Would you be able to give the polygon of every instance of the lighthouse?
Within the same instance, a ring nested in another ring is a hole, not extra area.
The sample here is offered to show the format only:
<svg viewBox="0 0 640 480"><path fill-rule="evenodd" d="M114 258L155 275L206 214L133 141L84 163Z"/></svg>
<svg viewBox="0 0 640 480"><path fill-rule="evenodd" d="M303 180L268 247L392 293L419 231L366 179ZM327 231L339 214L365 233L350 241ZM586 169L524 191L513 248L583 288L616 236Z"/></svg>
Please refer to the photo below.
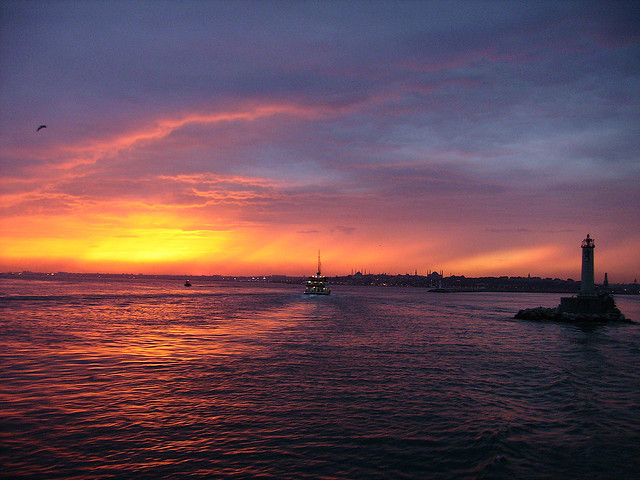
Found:
<svg viewBox="0 0 640 480"><path fill-rule="evenodd" d="M580 296L591 296L595 295L594 278L594 250L595 246L594 241L587 233L587 237L583 240L581 245L582 251L582 262L581 285Z"/></svg>
<svg viewBox="0 0 640 480"><path fill-rule="evenodd" d="M595 243L588 233L581 245L582 256L581 288L578 295L573 297L562 297L560 305L556 308L546 308L540 307L521 310L516 314L515 318L538 320L550 320L574 322L591 321L601 322L616 321L628 321L617 307L612 296L607 291L596 294L594 282L594 253Z"/></svg>

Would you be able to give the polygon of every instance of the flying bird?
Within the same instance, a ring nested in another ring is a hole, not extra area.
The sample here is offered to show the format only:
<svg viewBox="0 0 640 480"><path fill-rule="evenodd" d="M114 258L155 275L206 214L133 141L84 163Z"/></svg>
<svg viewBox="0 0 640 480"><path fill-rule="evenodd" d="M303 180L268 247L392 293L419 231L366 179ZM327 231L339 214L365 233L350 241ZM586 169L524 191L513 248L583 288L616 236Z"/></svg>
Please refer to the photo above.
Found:
<svg viewBox="0 0 640 480"><path fill-rule="evenodd" d="M46 125L41 125L37 128L36 132L37 130L37 132L44 128L48 128L47 127Z"/></svg>

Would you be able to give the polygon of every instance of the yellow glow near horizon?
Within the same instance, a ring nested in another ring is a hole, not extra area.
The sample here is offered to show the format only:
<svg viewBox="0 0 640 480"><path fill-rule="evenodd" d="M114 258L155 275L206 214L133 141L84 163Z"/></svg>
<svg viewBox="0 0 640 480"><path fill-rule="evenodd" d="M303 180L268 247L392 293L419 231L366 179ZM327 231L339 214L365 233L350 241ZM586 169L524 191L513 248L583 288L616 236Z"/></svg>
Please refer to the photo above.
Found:
<svg viewBox="0 0 640 480"><path fill-rule="evenodd" d="M140 263L175 262L195 259L218 252L226 239L226 235L220 232L196 231L185 231L178 229L133 229L125 236L109 237L98 241L87 250L84 257L89 262L103 262L107 261Z"/></svg>
<svg viewBox="0 0 640 480"><path fill-rule="evenodd" d="M111 262L124 263L132 263L163 262L174 263L179 261L190 260L218 252L227 240L228 232L184 231L177 229L132 229L125 231L118 231L110 236L103 237L71 235L65 238L43 235L22 238L18 241L12 241L6 236L1 239L2 256L9 259L34 258L61 259L65 258L107 265Z"/></svg>
<svg viewBox="0 0 640 480"><path fill-rule="evenodd" d="M20 216L4 218L0 224L0 271L71 271L117 273L129 272L154 274L225 275L306 275L315 272L317 249L322 251L323 273L330 276L344 275L363 269L375 273L400 274L442 269L447 274L474 276L522 275L557 276L563 278L579 278L580 251L576 243L565 242L513 249L494 246L495 250L463 256L464 247L454 242L461 232L439 232L437 236L427 236L420 232L382 229L373 226L347 233L320 225L256 224L234 224L221 219L219 229L198 210L173 206L151 206L113 201L109 204L80 205L76 214ZM597 274L606 267L609 274L632 281L635 275L624 262L636 248L631 242L597 257Z"/></svg>
<svg viewBox="0 0 640 480"><path fill-rule="evenodd" d="M102 213L85 211L78 215L54 216L15 217L4 220L1 227L0 250L3 263L13 265L23 260L31 264L40 262L79 265L86 265L90 271L99 268L110 272L115 266L149 264L153 269L164 264L174 265L184 262L194 262L198 259L210 257L221 251L231 238L231 233L226 230L206 230L189 228L189 223L193 223L193 219L181 218L176 214L164 212L139 213L120 217L114 212ZM90 214L92 222L85 221ZM177 228L168 228L174 224Z"/></svg>
<svg viewBox="0 0 640 480"><path fill-rule="evenodd" d="M27 234L27 230L8 236L3 224L4 233L0 238L0 271L73 271L88 272L211 275L267 275L271 274L306 275L314 273L318 247L322 250L323 273L330 276L345 275L363 268L374 273L400 274L444 269L446 275L486 276L515 275L557 276L561 278L579 278L579 250L553 245L487 252L457 259L454 250L440 254L438 248L422 251L421 239L402 238L402 242L382 247L376 242L366 244L367 238L356 234L340 237L329 234L308 235L292 232L285 226L242 227L222 231L151 227L110 229L93 226L84 231L78 223L64 235L60 234L71 222L53 218L38 222L39 231ZM617 270L624 272L621 266L606 261L610 275Z"/></svg>
<svg viewBox="0 0 640 480"><path fill-rule="evenodd" d="M315 271L317 249L321 248L325 273L332 276L345 274L355 267L395 273L394 264L404 257L411 257L412 247L406 244L400 250L390 247L384 251L378 244L366 244L360 235L342 235L330 232L305 234L295 230L306 228L283 225L246 226L214 230L195 229L194 225L201 225L206 222L185 212L180 215L175 212L142 210L125 216L117 216L118 208L103 212L84 212L77 216L14 217L3 223L0 241L0 261L3 269L26 265L25 269L100 271L110 273L133 270L148 273L191 272L195 274L309 274ZM91 214L91 223L85 220Z"/></svg>

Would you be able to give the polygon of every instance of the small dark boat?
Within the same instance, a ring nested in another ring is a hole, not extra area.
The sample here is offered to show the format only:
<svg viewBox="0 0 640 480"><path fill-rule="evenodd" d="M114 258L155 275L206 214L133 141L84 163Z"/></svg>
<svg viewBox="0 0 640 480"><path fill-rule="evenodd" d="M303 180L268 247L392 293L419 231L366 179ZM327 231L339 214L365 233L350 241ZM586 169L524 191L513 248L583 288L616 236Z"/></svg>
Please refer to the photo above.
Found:
<svg viewBox="0 0 640 480"><path fill-rule="evenodd" d="M184 284L185 287L190 287L192 286L189 280L186 280Z"/></svg>

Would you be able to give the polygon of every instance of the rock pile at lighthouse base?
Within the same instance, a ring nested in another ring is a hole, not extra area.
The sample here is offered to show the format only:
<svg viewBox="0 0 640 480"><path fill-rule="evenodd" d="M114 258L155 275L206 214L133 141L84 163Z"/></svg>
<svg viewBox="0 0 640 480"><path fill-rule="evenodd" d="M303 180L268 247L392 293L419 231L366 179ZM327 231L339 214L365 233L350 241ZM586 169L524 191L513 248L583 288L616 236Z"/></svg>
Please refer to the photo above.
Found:
<svg viewBox="0 0 640 480"><path fill-rule="evenodd" d="M521 319L539 321L580 322L624 322L631 323L631 320L625 318L625 317L617 307L612 297L608 293L595 296L589 296L562 298L559 306L555 308L547 308L541 307L524 309L519 311L514 318Z"/></svg>
<svg viewBox="0 0 640 480"><path fill-rule="evenodd" d="M631 323L631 320L627 319L617 308L604 314L590 314L563 312L557 308L550 308L539 307L520 310L513 318L520 319L539 321L579 322L624 322Z"/></svg>

